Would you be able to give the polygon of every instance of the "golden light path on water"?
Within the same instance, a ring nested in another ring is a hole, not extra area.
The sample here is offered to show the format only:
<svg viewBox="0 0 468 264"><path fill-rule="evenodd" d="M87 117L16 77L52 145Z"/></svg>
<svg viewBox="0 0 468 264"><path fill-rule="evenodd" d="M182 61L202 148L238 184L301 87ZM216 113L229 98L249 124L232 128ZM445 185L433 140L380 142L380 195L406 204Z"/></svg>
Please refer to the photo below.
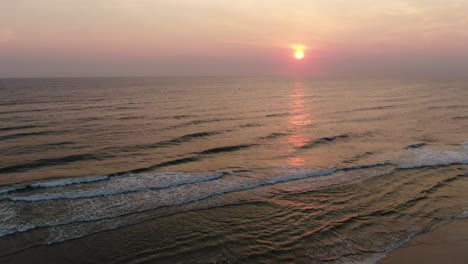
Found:
<svg viewBox="0 0 468 264"><path fill-rule="evenodd" d="M288 119L288 129L294 131L288 139L293 148L291 148L291 152L293 152L295 148L299 148L307 144L311 140L305 136L303 131L303 127L311 123L311 121L305 107L304 96L304 86L302 82L295 82L292 92L289 96L290 98L289 104L290 108L290 116ZM288 158L288 164L291 166L302 166L305 164L305 160L301 157L297 156L292 156Z"/></svg>

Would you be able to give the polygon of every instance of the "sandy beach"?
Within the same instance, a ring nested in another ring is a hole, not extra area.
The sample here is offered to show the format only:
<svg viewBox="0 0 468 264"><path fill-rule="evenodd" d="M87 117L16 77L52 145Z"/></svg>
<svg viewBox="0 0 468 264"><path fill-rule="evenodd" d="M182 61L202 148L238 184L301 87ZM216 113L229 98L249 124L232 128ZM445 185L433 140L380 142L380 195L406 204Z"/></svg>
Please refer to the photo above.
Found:
<svg viewBox="0 0 468 264"><path fill-rule="evenodd" d="M401 264L410 263L423 263L427 264L436 263L450 263L455 264L468 263L468 220L456 220L443 225L432 231L417 236L406 245L392 252L377 263L380 264L390 264L397 263Z"/></svg>

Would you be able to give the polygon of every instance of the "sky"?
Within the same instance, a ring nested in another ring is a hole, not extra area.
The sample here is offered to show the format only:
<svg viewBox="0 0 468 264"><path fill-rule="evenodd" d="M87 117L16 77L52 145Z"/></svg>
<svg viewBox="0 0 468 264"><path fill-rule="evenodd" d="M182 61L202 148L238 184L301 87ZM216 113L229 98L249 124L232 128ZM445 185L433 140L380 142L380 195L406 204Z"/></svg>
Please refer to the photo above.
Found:
<svg viewBox="0 0 468 264"><path fill-rule="evenodd" d="M259 75L355 76L378 77L460 77L468 73L468 0L390 0L386 1L366 0L273 0L266 1L240 0L232 1L200 0L0 0L0 77L51 77L102 76ZM305 47L303 60L294 59L293 45L301 45Z"/></svg>

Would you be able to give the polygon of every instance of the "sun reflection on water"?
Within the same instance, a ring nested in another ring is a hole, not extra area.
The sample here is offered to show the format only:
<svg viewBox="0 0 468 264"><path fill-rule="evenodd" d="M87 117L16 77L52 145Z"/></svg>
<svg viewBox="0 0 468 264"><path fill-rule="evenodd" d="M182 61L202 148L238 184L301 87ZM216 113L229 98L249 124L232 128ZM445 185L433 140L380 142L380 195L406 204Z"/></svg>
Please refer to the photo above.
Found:
<svg viewBox="0 0 468 264"><path fill-rule="evenodd" d="M289 152L291 154L298 148L302 147L307 144L310 140L310 138L306 136L304 130L304 126L308 126L312 122L306 109L304 99L305 95L304 86L302 82L295 82L292 92L290 96L289 107L288 130L294 132L287 138L292 147ZM287 161L288 165L293 166L302 166L306 163L303 157L295 155L288 157Z"/></svg>

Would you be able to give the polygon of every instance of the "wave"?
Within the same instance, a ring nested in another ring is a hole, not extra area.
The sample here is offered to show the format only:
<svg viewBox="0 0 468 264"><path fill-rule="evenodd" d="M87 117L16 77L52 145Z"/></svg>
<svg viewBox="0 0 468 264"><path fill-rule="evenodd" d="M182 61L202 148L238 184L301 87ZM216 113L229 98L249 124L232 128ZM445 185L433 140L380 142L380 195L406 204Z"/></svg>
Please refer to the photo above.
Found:
<svg viewBox="0 0 468 264"><path fill-rule="evenodd" d="M106 184L110 185L121 186L121 190L114 192L108 191L99 193L95 195L84 195L83 197L77 196L74 198L86 198L98 196L104 196L148 190L157 189L163 189L212 180L218 179L230 173L226 172L222 172L197 179L189 179L178 182L164 183L153 182L153 181L148 182L149 179L156 180L162 175L169 176L180 175L180 172L168 172L152 174L145 174L145 172L155 168L155 166L161 167L169 164L173 165L193 161L188 157L187 159L180 159L158 164L151 167L142 168L134 170L112 174L72 179L67 179L36 183L3 189L0 189L0 194L5 194L18 191L30 190L40 188L50 188L61 187L78 184L92 183L110 180ZM390 163L385 162L373 164L361 165L348 167L327 169L321 172L327 172L323 175L328 175L330 170L334 172L341 171L346 171L359 170L380 167L390 165ZM246 169L237 169L232 171L234 173L248 173L253 171ZM289 175L291 172L288 168L284 179L290 179L295 180L296 178ZM293 169L297 172L305 171L303 175L308 176L310 169ZM11 197L11 200L21 201L22 200L26 201L27 199ZM136 183L149 188L135 187ZM275 177L272 181L277 182L283 182L282 180L278 181ZM132 184L127 190L125 186ZM319 172L314 169L313 173ZM269 182L270 180L265 181Z"/></svg>
<svg viewBox="0 0 468 264"><path fill-rule="evenodd" d="M463 212L461 214L453 216L452 219L467 219L468 217L468 208L465 208Z"/></svg>
<svg viewBox="0 0 468 264"><path fill-rule="evenodd" d="M116 107L111 108L114 110L130 110L141 109L141 107L133 106L118 106Z"/></svg>
<svg viewBox="0 0 468 264"><path fill-rule="evenodd" d="M308 149L316 147L323 144L335 141L335 140L346 139L350 137L348 134L340 134L342 135L333 136L329 136L320 138L310 142L303 146L297 148L300 149Z"/></svg>
<svg viewBox="0 0 468 264"><path fill-rule="evenodd" d="M199 161L201 159L198 157L186 157L188 158L184 158L172 160L165 162L159 163L148 167L136 169L129 171L129 173L140 173L150 171L159 168L167 167L187 163ZM125 173L126 172L120 172L118 173L112 175L117 175Z"/></svg>
<svg viewBox="0 0 468 264"><path fill-rule="evenodd" d="M279 113L277 114L270 114L264 116L266 117L285 117L290 115L290 113Z"/></svg>
<svg viewBox="0 0 468 264"><path fill-rule="evenodd" d="M194 139L212 136L217 135L224 133L224 131L204 131L206 132L201 132L189 134L188 134L169 140L158 143L161 145L169 145L183 143L188 142Z"/></svg>
<svg viewBox="0 0 468 264"><path fill-rule="evenodd" d="M450 105L448 106L431 106L426 109L430 109L433 110L440 109L459 109L468 108L468 105Z"/></svg>
<svg viewBox="0 0 468 264"><path fill-rule="evenodd" d="M398 166L401 168L407 169L427 167L441 166L461 164L464 165L468 164L468 152L446 151L441 151L425 149L409 149L410 153L413 155L407 159L400 162Z"/></svg>
<svg viewBox="0 0 468 264"><path fill-rule="evenodd" d="M176 182L167 183L163 183L156 181L148 181L148 178L158 178L153 175L141 175L138 177L130 175L126 175L119 179L113 179L106 184L111 185L119 185L116 187L124 187L118 190L109 190L99 191L103 188L98 189L98 191L92 190L87 192L81 191L74 193L67 193L51 195L43 195L21 196L10 197L9 199L13 201L21 201L32 202L52 200L63 199L76 199L91 198L103 196L109 196L148 191L152 190L172 188L187 185L206 182L219 179L228 174L222 172L221 173L217 173L198 178L189 179ZM73 184L94 182L106 180L109 180L109 176L99 176L91 178L84 179L80 182L76 181L68 181L66 180L46 183L38 184L31 184L30 187L37 187L46 188L62 186Z"/></svg>
<svg viewBox="0 0 468 264"><path fill-rule="evenodd" d="M236 120L232 118L211 118L209 119L203 119L190 121L186 123L178 125L172 126L172 128L184 127L186 126L202 124L209 123L225 121L232 120Z"/></svg>
<svg viewBox="0 0 468 264"><path fill-rule="evenodd" d="M424 149L418 149L425 143L417 143L404 148L413 155L406 159L392 162L388 161L370 164L358 165L349 167L335 168L331 168L337 171L348 171L366 169L394 165L401 169L409 169L425 167L434 167L461 164L468 164L468 152L444 151L440 151ZM47 188L106 180L110 178L126 176L134 174L144 173L155 169L165 167L198 161L202 157L196 156L172 160L160 163L147 167L104 175L73 179L56 180L56 181L36 183L22 186L0 189L0 195L18 190L40 188ZM209 149L195 153L202 155L207 155L225 152L230 152L237 151L254 146L256 144L240 144L242 145L227 146ZM81 155L69 156L64 159L58 159L60 164L63 160L71 162L82 159ZM182 136L181 138L201 137L209 134L203 132ZM272 133L267 137L283 136L283 133ZM340 136L330 137L320 139L319 141L323 140L330 141L334 138L339 138ZM252 172L252 170L245 169L243 170L236 170L233 172ZM373 153L365 153L365 155L370 155ZM3 167L0 171L5 170ZM23 165L15 165L20 167Z"/></svg>
<svg viewBox="0 0 468 264"><path fill-rule="evenodd" d="M61 142L54 142L42 144L34 145L20 146L16 146L8 147L3 150L7 151L3 153L7 154L9 153L22 154L26 154L33 153L35 154L49 150L53 148L56 149L56 148L76 144L76 142L70 141L63 141Z"/></svg>
<svg viewBox="0 0 468 264"><path fill-rule="evenodd" d="M143 119L146 117L141 115L137 116L138 115L134 115L132 116L126 116L117 118L117 120L134 120Z"/></svg>
<svg viewBox="0 0 468 264"><path fill-rule="evenodd" d="M112 106L113 105L104 105L90 106L86 106L87 105L83 106L70 108L66 108L67 111L80 111L84 110L99 109L113 109Z"/></svg>
<svg viewBox="0 0 468 264"><path fill-rule="evenodd" d="M109 179L109 176L105 175L101 176L96 176L88 177L73 179L69 179L59 180L47 182L36 183L15 187L13 187L5 189L0 189L0 194L4 194L18 191L39 188L50 188L77 184L88 183L99 181L103 181Z"/></svg>
<svg viewBox="0 0 468 264"><path fill-rule="evenodd" d="M189 134L188 134L168 140L145 144L141 144L130 146L118 147L114 147L103 149L105 151L130 152L137 151L143 149L154 149L168 147L177 145L190 142L197 139L205 138L229 132L229 130L220 130L218 131L207 131Z"/></svg>
<svg viewBox="0 0 468 264"><path fill-rule="evenodd" d="M193 115L178 115L176 116L172 116L169 118L178 119L185 119L190 118L197 117L199 116Z"/></svg>
<svg viewBox="0 0 468 264"><path fill-rule="evenodd" d="M266 136L260 137L259 136L258 140L270 140L275 139L286 136L290 135L287 133L279 132L275 132L273 133L272 133Z"/></svg>
<svg viewBox="0 0 468 264"><path fill-rule="evenodd" d="M23 172L38 168L45 167L61 165L76 162L88 160L102 160L102 159L111 157L113 156L108 155L82 154L76 154L78 155L73 155L56 158L41 159L32 162L19 164L0 168L0 173L8 173Z"/></svg>
<svg viewBox="0 0 468 264"><path fill-rule="evenodd" d="M61 218L57 215L47 222L41 222L40 219L36 219L37 223L24 225L19 221L14 220L14 222L0 224L0 237L39 228L46 228L63 226L73 224L86 223L112 219L119 217L128 216L166 207L171 207L185 205L211 198L216 196L250 190L265 186L323 176L335 173L337 169L329 169L325 170L313 171L300 174L279 176L261 181L246 183L239 182L236 184L223 184L223 188L214 191L210 188L204 189L199 189L192 197L192 193L178 192L173 192L170 186L162 189L169 189L172 199L165 201L159 201L151 199L147 205L142 207L139 200L131 199L120 195L119 200L111 201L112 207L106 207L104 202L101 203L97 202L83 203L80 207L89 207L88 209L94 208L99 211L74 211L68 212L72 215L62 216ZM35 202L52 202L60 198L53 199L51 196L34 196L28 197L9 198L13 206L18 203L29 204L34 207ZM201 180L194 180L193 182L181 183L176 187L185 187L189 188L192 185L207 183L221 179L224 175L216 174L207 177ZM73 200L81 198L71 196L64 199ZM181 194L188 195L190 197L176 197ZM152 196L143 193L144 197L147 199ZM119 209L118 203L123 201L122 208ZM126 195L135 194L135 192L127 192ZM5 219L9 219L9 216L2 215ZM153 191L159 188L155 188L147 191ZM109 197L109 195L101 195L105 197ZM190 177L193 174L186 174Z"/></svg>
<svg viewBox="0 0 468 264"><path fill-rule="evenodd" d="M380 163L372 164L362 165L358 165L350 167L347 167L339 169L339 170L346 171L359 170L364 169L368 169L373 168L387 166L392 164L388 162L382 162Z"/></svg>
<svg viewBox="0 0 468 264"><path fill-rule="evenodd" d="M350 113L358 112L363 111L381 110L390 109L396 107L393 105L389 105L385 106L380 106L364 108L357 108L348 110L336 111L335 114Z"/></svg>
<svg viewBox="0 0 468 264"><path fill-rule="evenodd" d="M248 124L243 124L238 127L242 128L246 128L259 127L263 126L262 124L258 123L246 123Z"/></svg>
<svg viewBox="0 0 468 264"><path fill-rule="evenodd" d="M412 144L405 147L404 149L413 149L420 148L426 145L426 143L415 143L417 144Z"/></svg>
<svg viewBox="0 0 468 264"><path fill-rule="evenodd" d="M93 116L91 117L84 117L76 119L76 121L81 122L87 122L103 120L109 117L101 116Z"/></svg>
<svg viewBox="0 0 468 264"><path fill-rule="evenodd" d="M468 142L465 142L461 144L463 148L468 149Z"/></svg>
<svg viewBox="0 0 468 264"><path fill-rule="evenodd" d="M24 113L39 112L48 111L51 109L30 109L26 110L18 110L8 111L4 111L0 112L0 115L4 115L20 113ZM4 105L5 104L0 104L0 105Z"/></svg>
<svg viewBox="0 0 468 264"><path fill-rule="evenodd" d="M26 186L21 186L19 187L13 187L4 189L0 189L0 194L4 194L17 191L20 190L25 189L28 187Z"/></svg>
<svg viewBox="0 0 468 264"><path fill-rule="evenodd" d="M394 210L398 211L412 206L418 202L424 200L428 199L428 195L434 192L443 187L447 184L456 180L460 179L463 175L454 175L456 176L452 177L436 182L431 186L427 188L421 189L417 194L412 197L408 197L408 199L401 203L397 204L394 205Z"/></svg>
<svg viewBox="0 0 468 264"><path fill-rule="evenodd" d="M87 183L106 180L109 179L109 176L105 175L101 176L98 176L82 178L75 179L61 180L54 181L41 183L37 183L28 185L29 187L34 188L48 188L78 184Z"/></svg>
<svg viewBox="0 0 468 264"><path fill-rule="evenodd" d="M208 149L200 152L196 152L195 154L199 154L204 155L214 154L228 152L232 152L237 151L255 146L255 144L239 144L241 145L226 146Z"/></svg>
<svg viewBox="0 0 468 264"><path fill-rule="evenodd" d="M413 154L408 159L396 162L397 166L402 169L409 168L407 169L431 166L438 166L458 164L468 164L468 152L444 151L438 151L418 148L425 146L425 143L416 143L403 148ZM99 159L103 158L89 154L82 155L73 155L60 158L46 159L26 164L21 164L8 167L0 168L0 173L15 172L43 166L56 165L72 162L91 159ZM159 168L198 161L203 157L195 156L172 160L167 161L146 167L137 169L109 174L110 177L119 176L126 174L147 172ZM233 152L254 146L257 144L239 144L241 145L226 146L209 149L194 153L200 155L208 155L226 152ZM179 142L189 141L191 139L223 133L219 131L213 131L211 132L204 132L189 134L170 140L165 144L175 144ZM389 165L393 163L387 161L370 165L362 165L351 167L338 169L343 171ZM332 141L341 138L347 138L348 134L321 138L311 143L308 147L315 145ZM79 178L81 179L61 180L57 182L69 182L74 183L87 182L89 178ZM273 133L267 136L259 138L262 139L267 139L279 137L287 135L286 133ZM12 188L8 190L29 188L42 185L42 183ZM467 148L468 144L466 141L460 145ZM99 178L103 176L96 176L89 179ZM366 157L373 153L365 153ZM0 190L0 194L8 191ZM65 143L56 143L60 145Z"/></svg>
<svg viewBox="0 0 468 264"><path fill-rule="evenodd" d="M202 151L191 153L192 156L182 158L163 162L149 166L148 167L135 169L130 171L114 173L113 175L117 175L127 173L138 173L150 171L159 168L167 167L187 163L199 161L205 157L202 156L208 155L231 152L239 151L245 149L255 146L257 144L239 144L241 145L225 146L208 149ZM140 145L134 148L155 148L173 145L177 145L183 143L188 142L194 139L216 135L226 132L224 131L214 131L212 132L205 132L190 134L174 139L153 144ZM130 151L128 147L124 151Z"/></svg>
<svg viewBox="0 0 468 264"><path fill-rule="evenodd" d="M56 132L54 131L39 131L37 132L20 133L7 135L3 136L0 136L0 141L6 140L15 139L32 136L38 136L51 134Z"/></svg>
<svg viewBox="0 0 468 264"><path fill-rule="evenodd" d="M361 111L376 110L389 109L395 107L392 105L388 105L386 106L378 106L374 107L364 108L355 109L355 111Z"/></svg>
<svg viewBox="0 0 468 264"><path fill-rule="evenodd" d="M102 192L86 194L55 196L25 196L11 197L10 201L17 201L34 202L51 200L62 199L75 199L90 198L104 196L108 196L147 191L165 189L207 182L220 179L229 174L224 172L214 174L202 177L174 183L157 185L157 186L128 189L115 192ZM292 176L288 175L277 177L259 182L255 182L238 188L234 188L217 192L209 193L209 194L185 201L175 205L181 205L206 199L215 196L249 190L255 189L259 187L294 181L315 177L325 176L337 172L337 169L326 169Z"/></svg>
<svg viewBox="0 0 468 264"><path fill-rule="evenodd" d="M318 177L337 175L326 181L326 186L340 185L349 182L359 181L361 177L355 177L351 174L335 174L341 172L365 170L380 167L389 166L389 171L419 168L422 158L424 166L432 167L443 166L468 161L468 153L462 152L426 150L424 149L400 150L405 156L409 153L414 156L404 160L360 165L348 167L320 169L290 168L271 174L266 175L248 170L204 174L173 172L145 173L135 173L137 170L118 175L109 175L90 177L78 179L69 179L32 184L22 187L0 190L2 197L0 208L0 213L5 222L0 227L0 234L7 235L37 228L62 226L72 224L93 222L138 214L156 209L167 208L173 208L184 205L188 205L216 197L223 197L228 194L252 190L265 186L269 186ZM455 179L448 179L434 184L400 205L404 207L421 200L429 193ZM34 215L45 207L61 213L48 217L33 219L26 217L21 221L17 212L28 212ZM394 214L391 210L376 210L376 216ZM369 178L383 174L369 170ZM239 146L228 146L227 150L237 150ZM226 151L225 147L221 147L219 151ZM70 210L66 208L79 208L79 210ZM203 154L209 154L214 152L208 151ZM343 177L349 178L343 181Z"/></svg>
<svg viewBox="0 0 468 264"><path fill-rule="evenodd" d="M375 154L374 152L364 152L366 153L361 153L349 158L346 159L342 162L347 163L353 163L371 156Z"/></svg>
<svg viewBox="0 0 468 264"><path fill-rule="evenodd" d="M42 127L43 126L33 125L24 125L22 126L18 126L6 127L0 128L0 131L5 131L20 130L34 128Z"/></svg>

